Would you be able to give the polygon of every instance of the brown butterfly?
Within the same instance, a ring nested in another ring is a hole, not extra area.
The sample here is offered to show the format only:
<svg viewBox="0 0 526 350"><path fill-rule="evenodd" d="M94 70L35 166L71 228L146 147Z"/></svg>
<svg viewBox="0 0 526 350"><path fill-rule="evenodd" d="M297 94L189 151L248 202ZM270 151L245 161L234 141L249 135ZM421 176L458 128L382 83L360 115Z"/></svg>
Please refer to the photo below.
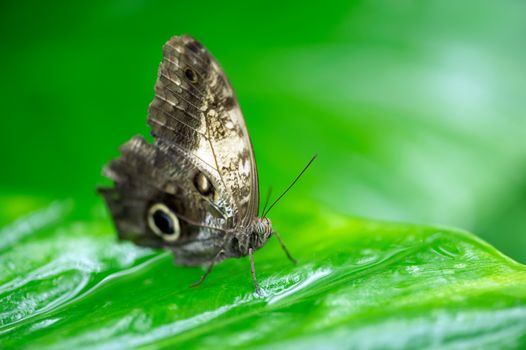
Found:
<svg viewBox="0 0 526 350"><path fill-rule="evenodd" d="M259 217L259 198L258 175L252 146L240 108L232 88L218 63L202 45L191 37L186 35L172 37L163 48L164 56L159 68L154 100L150 103L148 121L156 142L150 144L141 136L136 136L121 147L122 157L112 161L104 168L104 174L114 181L114 188L99 188L112 214L120 238L145 246L170 249L174 252L176 264L195 265L208 264L208 270L195 285L201 283L216 263L227 258L249 256L255 288L260 293L255 274L253 252L263 246L272 235L276 236L289 258L294 261L266 215L275 202ZM297 181L299 175L288 189Z"/></svg>

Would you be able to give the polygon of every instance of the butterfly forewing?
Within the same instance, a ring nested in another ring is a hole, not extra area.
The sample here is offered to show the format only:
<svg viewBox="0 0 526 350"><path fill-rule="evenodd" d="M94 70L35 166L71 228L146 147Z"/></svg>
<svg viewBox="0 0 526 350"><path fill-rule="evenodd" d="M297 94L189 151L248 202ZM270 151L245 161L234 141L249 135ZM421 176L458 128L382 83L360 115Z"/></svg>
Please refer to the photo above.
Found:
<svg viewBox="0 0 526 350"><path fill-rule="evenodd" d="M228 204L234 211L232 224L236 226L246 225L257 215L259 200L257 172L251 143L239 105L229 82L217 62L205 48L194 39L188 36L174 37L163 48L164 57L159 69L158 79L155 86L156 95L149 108L149 122L157 142L168 145L190 159L216 183L217 190L222 191L231 199Z"/></svg>

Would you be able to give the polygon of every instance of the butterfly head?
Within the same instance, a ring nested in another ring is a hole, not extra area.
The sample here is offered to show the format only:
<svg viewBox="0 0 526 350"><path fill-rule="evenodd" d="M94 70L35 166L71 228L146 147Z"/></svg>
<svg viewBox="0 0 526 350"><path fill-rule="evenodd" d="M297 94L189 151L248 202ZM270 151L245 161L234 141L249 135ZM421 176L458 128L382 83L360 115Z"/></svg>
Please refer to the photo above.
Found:
<svg viewBox="0 0 526 350"><path fill-rule="evenodd" d="M251 242L252 248L257 249L264 245L269 238L272 234L273 229L272 228L271 220L265 217L261 218L257 217L254 221L251 232L252 236Z"/></svg>

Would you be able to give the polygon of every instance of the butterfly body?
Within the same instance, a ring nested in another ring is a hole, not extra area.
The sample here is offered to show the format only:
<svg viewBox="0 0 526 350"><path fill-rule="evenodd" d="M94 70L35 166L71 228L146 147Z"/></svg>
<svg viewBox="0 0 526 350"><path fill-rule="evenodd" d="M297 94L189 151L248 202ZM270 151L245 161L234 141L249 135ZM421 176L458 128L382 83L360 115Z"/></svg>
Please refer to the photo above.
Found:
<svg viewBox="0 0 526 350"><path fill-rule="evenodd" d="M186 265L212 264L227 258L245 256L262 247L273 234L270 219L258 217L259 205L258 175L250 138L238 103L230 84L217 62L203 46L190 36L174 36L163 47L163 60L160 65L155 86L155 96L149 108L148 121L155 142L149 143L141 136L135 136L121 147L121 157L109 162L103 173L114 182L114 187L100 188L112 215L120 238L145 246L171 249L174 253L176 263Z"/></svg>

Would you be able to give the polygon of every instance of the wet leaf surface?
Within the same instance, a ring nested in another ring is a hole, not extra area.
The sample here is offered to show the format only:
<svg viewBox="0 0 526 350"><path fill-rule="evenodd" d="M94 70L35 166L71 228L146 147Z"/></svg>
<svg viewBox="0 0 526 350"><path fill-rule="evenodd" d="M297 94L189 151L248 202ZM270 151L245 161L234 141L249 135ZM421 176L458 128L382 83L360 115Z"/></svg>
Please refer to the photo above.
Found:
<svg viewBox="0 0 526 350"><path fill-rule="evenodd" d="M425 348L514 348L526 345L526 269L471 234L450 229L369 221L347 217L311 203L298 207L284 205L276 214L274 220L300 263L293 266L285 257L276 241L272 240L256 254L256 268L264 296L254 294L247 259L228 260L217 266L201 286L192 289L188 286L200 277L204 269L175 266L169 253L140 248L129 243L116 241L112 226L101 205L96 205L90 218L78 219L74 213L81 209L72 201L55 201L42 206L42 201L30 201L25 205L19 204L20 198L3 198L2 206L17 205L21 208L10 218L4 216L0 237L2 244L0 255L0 332L2 348L43 349L213 348L272 348L278 345L289 348Z"/></svg>

